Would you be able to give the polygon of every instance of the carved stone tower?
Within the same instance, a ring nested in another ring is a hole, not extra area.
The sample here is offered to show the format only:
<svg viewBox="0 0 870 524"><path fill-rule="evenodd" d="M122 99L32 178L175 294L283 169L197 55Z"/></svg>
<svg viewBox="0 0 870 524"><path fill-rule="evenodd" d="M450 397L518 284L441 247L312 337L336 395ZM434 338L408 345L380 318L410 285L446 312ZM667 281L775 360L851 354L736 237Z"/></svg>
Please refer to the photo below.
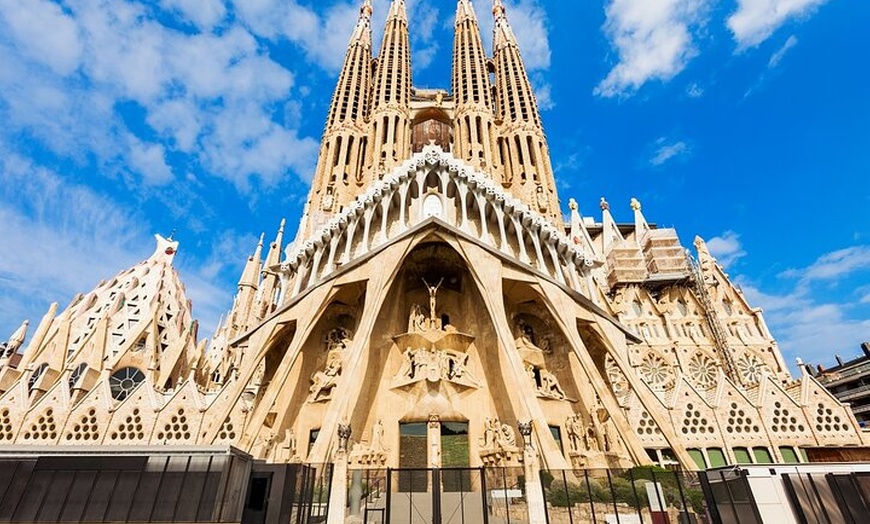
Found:
<svg viewBox="0 0 870 524"><path fill-rule="evenodd" d="M504 185L511 188L512 192L555 223L561 223L561 212L551 165L549 150L535 96L528 77L515 35L508 21L505 9L500 0L495 0L493 11L495 18L494 41L494 56L496 83L496 114L499 124L498 150Z"/></svg>
<svg viewBox="0 0 870 524"><path fill-rule="evenodd" d="M454 155L486 173L495 173L493 152L494 122L492 89L487 59L474 10L469 0L459 0L456 14L452 85L456 108L454 122L456 147Z"/></svg>

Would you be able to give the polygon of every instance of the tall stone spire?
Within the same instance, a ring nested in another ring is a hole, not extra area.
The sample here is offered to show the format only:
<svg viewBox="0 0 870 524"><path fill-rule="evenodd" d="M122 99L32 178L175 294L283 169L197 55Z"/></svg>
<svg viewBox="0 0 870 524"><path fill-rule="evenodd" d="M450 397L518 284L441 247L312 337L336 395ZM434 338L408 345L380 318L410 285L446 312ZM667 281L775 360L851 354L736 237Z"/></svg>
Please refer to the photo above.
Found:
<svg viewBox="0 0 870 524"><path fill-rule="evenodd" d="M383 41L380 51L375 75L373 93L373 107L371 115L372 132L370 181L379 179L383 174L399 164L410 155L410 105L412 81L408 23L404 0L393 0L387 19Z"/></svg>
<svg viewBox="0 0 870 524"><path fill-rule="evenodd" d="M357 187L363 184L368 142L368 133L365 121L369 109L371 77L372 43L371 18L373 12L370 0L365 0L360 10L359 18L348 46L344 62L332 100L321 146L319 159L307 208L312 220L303 222L303 226L313 231L359 193Z"/></svg>
<svg viewBox="0 0 870 524"><path fill-rule="evenodd" d="M454 127L456 156L492 174L493 168L493 130L492 91L487 64L487 60L476 16L470 0L459 0L456 13L452 86L456 107Z"/></svg>
<svg viewBox="0 0 870 524"><path fill-rule="evenodd" d="M260 321L270 314L273 310L277 301L277 295L280 290L280 280L277 273L275 273L275 268L280 264L281 253L283 249L283 241L286 223L286 220L282 219L278 232L274 241L270 245L269 250L262 271L262 277L257 299L257 313L256 321Z"/></svg>
<svg viewBox="0 0 870 524"><path fill-rule="evenodd" d="M516 38L508 21L505 8L500 0L494 0L493 14L495 19L494 34L494 58L496 81L496 116L500 123L500 136L498 140L498 155L503 171L503 182L517 196L558 225L562 225L562 220L546 137L543 129L536 99L524 65Z"/></svg>

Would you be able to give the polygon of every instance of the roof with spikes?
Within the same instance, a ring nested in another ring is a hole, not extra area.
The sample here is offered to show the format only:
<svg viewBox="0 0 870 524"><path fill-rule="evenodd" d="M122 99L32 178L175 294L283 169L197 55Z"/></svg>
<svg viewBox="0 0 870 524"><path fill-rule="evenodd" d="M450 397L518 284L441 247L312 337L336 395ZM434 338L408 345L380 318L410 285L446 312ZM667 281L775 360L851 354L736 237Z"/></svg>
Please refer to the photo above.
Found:
<svg viewBox="0 0 870 524"><path fill-rule="evenodd" d="M198 359L196 352L196 322L192 320L191 306L182 283L172 263L178 250L179 243L156 235L156 249L148 259L100 284L88 294L78 295L59 317L55 317L57 305L53 305L41 323L24 353L18 368L19 373L31 368L45 365L59 374L82 363L98 372L129 366L153 373L155 383L160 377L159 385L185 376Z"/></svg>

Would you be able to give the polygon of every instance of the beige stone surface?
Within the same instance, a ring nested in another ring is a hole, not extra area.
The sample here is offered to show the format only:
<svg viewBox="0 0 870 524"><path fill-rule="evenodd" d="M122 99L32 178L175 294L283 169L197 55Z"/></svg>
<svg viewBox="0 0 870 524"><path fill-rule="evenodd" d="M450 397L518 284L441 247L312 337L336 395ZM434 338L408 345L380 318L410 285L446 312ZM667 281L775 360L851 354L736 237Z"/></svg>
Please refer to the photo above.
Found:
<svg viewBox="0 0 870 524"><path fill-rule="evenodd" d="M726 456L765 448L775 461L783 461L781 448L858 446L865 442L852 414L810 376L791 377L760 310L751 305L698 238L695 259L687 256L676 230L650 227L637 200L624 207L634 218L620 224L604 200L600 220L582 218L573 199L563 220L540 116L504 9L496 8L495 57L486 57L470 5L460 0L452 92L411 88L407 19L402 1L392 3L380 60L372 67L370 4L365 2L339 79L306 212L294 242L284 243L284 223L263 259L263 240L247 260L233 307L209 342L199 337L184 288L171 264L179 245L161 237L153 256L72 301L63 311L55 305L34 329L20 328L7 346L24 348L18 364L6 353L0 361L0 444L235 445L266 461L324 463L339 455L349 468L401 467L403 424L426 424L428 466L442 466L441 429L448 423L467 424L468 466L537 464L548 469L619 467L673 461L696 470L691 454ZM347 450L339 450L338 426L346 422L354 429ZM518 423L532 421L529 448L517 434Z"/></svg>

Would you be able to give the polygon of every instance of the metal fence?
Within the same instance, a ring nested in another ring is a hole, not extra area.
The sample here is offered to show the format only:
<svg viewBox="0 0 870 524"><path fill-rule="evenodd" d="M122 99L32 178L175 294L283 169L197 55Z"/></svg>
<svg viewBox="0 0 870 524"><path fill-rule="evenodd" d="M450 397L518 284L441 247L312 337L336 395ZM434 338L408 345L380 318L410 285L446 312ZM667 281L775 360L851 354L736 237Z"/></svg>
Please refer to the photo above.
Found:
<svg viewBox="0 0 870 524"><path fill-rule="evenodd" d="M576 470L542 471L541 476L545 494L547 515L549 524L711 524L701 483L696 473L644 467L625 470Z"/></svg>
<svg viewBox="0 0 870 524"><path fill-rule="evenodd" d="M366 470L350 472L348 515L360 518L366 524L528 524L529 511L525 477L523 468L466 468L462 469L439 469ZM542 471L540 477L545 499L545 510L548 524L711 524L700 480L695 473L669 471L657 468L637 468L629 470L570 470Z"/></svg>
<svg viewBox="0 0 870 524"><path fill-rule="evenodd" d="M528 520L523 472L521 468L447 468L441 469L358 470L350 472L348 515L361 518L364 524L525 524Z"/></svg>

